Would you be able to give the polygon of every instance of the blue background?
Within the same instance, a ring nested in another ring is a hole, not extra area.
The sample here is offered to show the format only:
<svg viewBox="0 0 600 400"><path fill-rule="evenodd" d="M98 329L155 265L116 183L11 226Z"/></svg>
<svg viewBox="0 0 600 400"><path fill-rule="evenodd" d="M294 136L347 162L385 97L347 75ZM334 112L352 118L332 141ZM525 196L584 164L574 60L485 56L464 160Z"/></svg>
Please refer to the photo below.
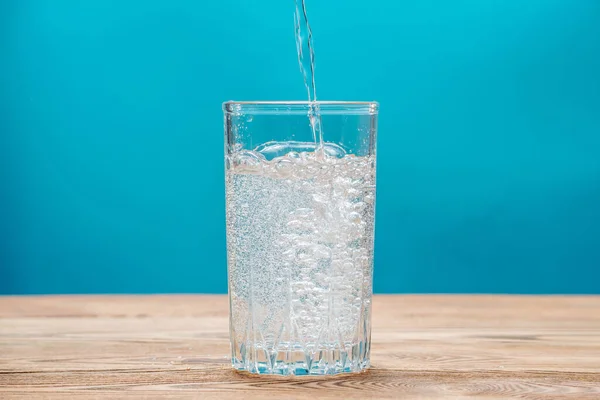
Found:
<svg viewBox="0 0 600 400"><path fill-rule="evenodd" d="M303 100L305 94L295 54L292 0L220 1L174 0L10 0L0 2L0 293L185 292L226 292L222 100ZM600 293L600 2L596 0L412 0L308 0L308 11L315 38L318 98L332 100L378 100L381 104L379 147L375 291L383 292Z"/></svg>

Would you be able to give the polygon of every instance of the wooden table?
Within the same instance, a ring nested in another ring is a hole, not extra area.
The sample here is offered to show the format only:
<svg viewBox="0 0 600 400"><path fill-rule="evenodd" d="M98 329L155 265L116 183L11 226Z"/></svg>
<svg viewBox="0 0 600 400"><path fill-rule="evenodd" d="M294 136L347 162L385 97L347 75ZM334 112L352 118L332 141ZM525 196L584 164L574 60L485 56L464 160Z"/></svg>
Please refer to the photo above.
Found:
<svg viewBox="0 0 600 400"><path fill-rule="evenodd" d="M291 378L249 376L233 372L229 363L227 300L225 296L67 296L61 297L0 297L0 399L93 399L106 398L173 399L177 398L220 399L363 399L367 398L442 399L518 397L528 399L600 399L600 297L456 296L375 296L373 315L372 369L366 373L334 377L309 377Z"/></svg>

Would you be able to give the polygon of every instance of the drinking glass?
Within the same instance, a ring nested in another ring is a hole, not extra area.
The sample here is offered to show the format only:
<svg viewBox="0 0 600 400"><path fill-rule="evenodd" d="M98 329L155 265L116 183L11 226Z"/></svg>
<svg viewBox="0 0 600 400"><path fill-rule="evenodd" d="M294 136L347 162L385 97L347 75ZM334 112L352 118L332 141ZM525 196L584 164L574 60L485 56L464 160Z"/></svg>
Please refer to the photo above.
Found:
<svg viewBox="0 0 600 400"><path fill-rule="evenodd" d="M370 351L375 201L376 143L378 104L374 102L231 102L223 103L225 134L227 254L230 309L230 336L233 368L251 373L286 375L324 375L362 371L370 366ZM310 123L310 113L320 118L320 124ZM314 129L315 125L322 128L322 142Z"/></svg>

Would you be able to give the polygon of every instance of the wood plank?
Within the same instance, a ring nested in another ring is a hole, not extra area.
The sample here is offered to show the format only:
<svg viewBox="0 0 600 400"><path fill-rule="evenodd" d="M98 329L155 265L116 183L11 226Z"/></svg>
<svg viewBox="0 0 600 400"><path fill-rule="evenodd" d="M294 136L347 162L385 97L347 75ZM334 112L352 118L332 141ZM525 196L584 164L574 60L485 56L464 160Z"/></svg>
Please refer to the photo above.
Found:
<svg viewBox="0 0 600 400"><path fill-rule="evenodd" d="M0 297L0 399L60 398L81 399L114 398L194 398L226 400L243 397L247 399L275 396L286 398L418 398L422 399L503 398L513 396L535 399L571 398L576 399L600 399L600 296L374 296L372 368L368 373L335 377L308 377L290 378L249 376L232 371L229 365L227 300L225 296L179 296L106 296Z"/></svg>

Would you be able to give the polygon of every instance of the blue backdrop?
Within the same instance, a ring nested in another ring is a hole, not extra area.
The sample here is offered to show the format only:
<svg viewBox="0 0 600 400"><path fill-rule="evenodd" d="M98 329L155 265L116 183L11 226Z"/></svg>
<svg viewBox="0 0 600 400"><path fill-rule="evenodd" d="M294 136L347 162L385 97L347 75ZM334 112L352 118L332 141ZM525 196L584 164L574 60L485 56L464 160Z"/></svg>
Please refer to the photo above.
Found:
<svg viewBox="0 0 600 400"><path fill-rule="evenodd" d="M305 94L295 54L292 0L201 1L193 0L30 0L0 2L0 293L185 292L226 292L222 100L303 100ZM307 0L308 11L315 38L318 98L332 100L378 100L381 104L379 147L375 291L382 292L600 293L600 4L599 0L408 1L386 0Z"/></svg>

